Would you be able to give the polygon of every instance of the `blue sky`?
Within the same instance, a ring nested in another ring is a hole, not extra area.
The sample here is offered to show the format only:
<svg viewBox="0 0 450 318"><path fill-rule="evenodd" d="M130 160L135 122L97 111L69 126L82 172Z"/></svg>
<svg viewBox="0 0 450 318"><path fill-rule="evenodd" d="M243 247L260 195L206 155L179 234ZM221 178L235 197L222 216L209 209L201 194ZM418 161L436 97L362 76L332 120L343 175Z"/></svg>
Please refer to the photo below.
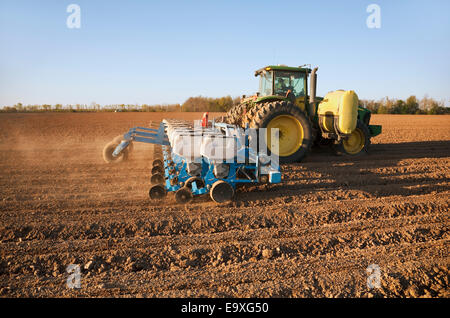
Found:
<svg viewBox="0 0 450 318"><path fill-rule="evenodd" d="M318 77L318 95L323 95L334 89L354 89L360 98L375 99L387 96L405 98L413 94L420 98L426 94L450 104L450 0L344 1L280 1L250 0L181 1L45 0L40 1L0 0L0 106L18 103L29 104L88 104L95 102L102 104L136 103L140 104L181 103L191 96L237 96L256 92L258 84L253 71L265 65L275 64L319 66ZM66 27L67 7L71 2L81 6L81 29L70 29ZM367 7L372 2L381 7L381 29L370 29L366 27Z"/></svg>

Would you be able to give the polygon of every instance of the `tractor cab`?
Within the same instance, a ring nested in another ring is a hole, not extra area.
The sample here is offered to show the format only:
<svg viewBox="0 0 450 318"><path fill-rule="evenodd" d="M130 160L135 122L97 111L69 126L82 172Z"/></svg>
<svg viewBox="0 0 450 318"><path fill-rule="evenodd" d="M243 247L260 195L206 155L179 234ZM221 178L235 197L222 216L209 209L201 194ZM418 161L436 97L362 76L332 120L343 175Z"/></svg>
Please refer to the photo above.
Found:
<svg viewBox="0 0 450 318"><path fill-rule="evenodd" d="M260 97L276 96L285 97L286 98L291 92L296 99L301 97L304 98L306 94L307 84L307 76L310 69L282 66L268 66L255 72L255 76L260 76L260 81L258 95Z"/></svg>

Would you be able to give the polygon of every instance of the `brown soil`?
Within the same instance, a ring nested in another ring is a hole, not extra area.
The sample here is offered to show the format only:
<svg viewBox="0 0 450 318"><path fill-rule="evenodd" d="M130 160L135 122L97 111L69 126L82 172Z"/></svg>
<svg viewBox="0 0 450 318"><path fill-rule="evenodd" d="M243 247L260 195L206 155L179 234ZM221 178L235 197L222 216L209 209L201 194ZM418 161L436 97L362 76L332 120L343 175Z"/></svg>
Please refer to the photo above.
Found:
<svg viewBox="0 0 450 318"><path fill-rule="evenodd" d="M102 161L102 149L105 144L131 127L170 117L193 119L201 114L159 113L89 113L51 114L0 114L0 294L4 297L75 297L80 296L199 297L449 297L450 116L373 115L373 124L383 124L383 134L373 139L370 155L354 158L334 156L329 149L316 150L302 163L283 166L283 182L268 189L261 187L245 188L239 191L233 202L220 205L212 203L208 197L199 197L187 206L178 205L170 195L164 204L148 200L152 145L137 144L129 162L110 166ZM81 267L81 289L67 289L66 266L78 263ZM377 264L381 270L380 288L368 289L366 268L371 264Z"/></svg>

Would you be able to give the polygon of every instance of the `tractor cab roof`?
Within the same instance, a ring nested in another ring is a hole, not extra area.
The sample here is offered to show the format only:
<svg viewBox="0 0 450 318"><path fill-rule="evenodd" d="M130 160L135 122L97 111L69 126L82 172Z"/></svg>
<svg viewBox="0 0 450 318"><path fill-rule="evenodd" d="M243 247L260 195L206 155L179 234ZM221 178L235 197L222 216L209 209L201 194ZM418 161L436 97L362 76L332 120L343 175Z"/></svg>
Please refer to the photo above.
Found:
<svg viewBox="0 0 450 318"><path fill-rule="evenodd" d="M265 67L264 67L256 71L255 72L255 76L257 76L261 74L262 72L267 71L273 71L271 70L278 71L297 72L309 73L311 70L310 68L298 67L291 67L284 65L270 65Z"/></svg>

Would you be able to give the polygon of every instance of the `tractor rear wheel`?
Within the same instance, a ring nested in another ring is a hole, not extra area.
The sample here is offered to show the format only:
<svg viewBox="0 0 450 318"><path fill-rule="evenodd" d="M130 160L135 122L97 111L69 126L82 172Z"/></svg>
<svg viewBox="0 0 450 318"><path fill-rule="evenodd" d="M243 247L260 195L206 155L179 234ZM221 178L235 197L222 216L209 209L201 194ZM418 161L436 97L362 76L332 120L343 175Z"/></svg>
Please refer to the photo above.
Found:
<svg viewBox="0 0 450 318"><path fill-rule="evenodd" d="M347 138L342 140L334 145L334 149L337 155L344 155L356 156L368 153L370 144L370 133L368 127L362 121L358 120L357 125L354 131Z"/></svg>
<svg viewBox="0 0 450 318"><path fill-rule="evenodd" d="M288 163L301 161L309 152L314 139L313 135L313 131L309 120L299 108L288 101L276 101L263 104L252 110L248 113L247 120L250 124L250 128L267 128L267 135L266 140L262 143L266 145L269 154L271 150L271 128L278 128L279 132L279 146L278 153L280 163Z"/></svg>
<svg viewBox="0 0 450 318"><path fill-rule="evenodd" d="M235 105L227 112L226 117L226 122L229 124L238 126L242 126L243 122L242 120L244 116L244 113L246 109L246 104L237 104L239 105Z"/></svg>

